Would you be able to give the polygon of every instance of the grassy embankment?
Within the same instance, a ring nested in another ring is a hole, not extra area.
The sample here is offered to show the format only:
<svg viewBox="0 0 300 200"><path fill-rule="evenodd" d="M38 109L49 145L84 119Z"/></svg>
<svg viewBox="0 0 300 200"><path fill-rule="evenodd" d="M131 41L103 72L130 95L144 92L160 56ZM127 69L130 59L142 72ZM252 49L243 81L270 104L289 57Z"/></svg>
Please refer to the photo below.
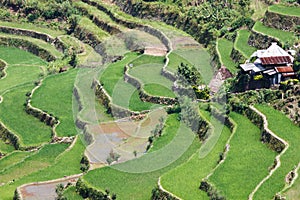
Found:
<svg viewBox="0 0 300 200"><path fill-rule="evenodd" d="M292 123L292 121L279 111L273 109L273 108L263 105L256 105L255 107L261 111L262 113L266 115L269 125L270 130L271 130L280 137L289 143L289 147L286 151L281 157L281 165L267 181L262 185L254 196L255 199L272 199L276 193L284 189L285 185L285 178L287 174L297 166L300 161L298 152L300 151L300 147L299 143L300 139L300 135L298 133L300 132L300 128ZM299 182L295 186L299 185Z"/></svg>
<svg viewBox="0 0 300 200"><path fill-rule="evenodd" d="M176 120L176 116L170 116L167 120L167 124L171 123L173 124L168 126L163 133L162 139L161 137L155 142L151 153L145 155L140 158L121 164L94 170L85 175L83 179L93 186L101 190L110 189L111 193L116 193L118 198L123 199L132 199L133 195L137 199L149 199L151 196L151 191L157 184L158 178L163 174L188 160L200 147L200 143L198 139L193 139L195 136L190 130L184 127L181 127L175 131L172 127L179 127L180 122ZM191 144L186 149L181 156L176 154L179 149L186 148L181 144L185 141ZM164 164L162 157L169 158L175 157L174 162ZM141 170L141 173L132 173L136 170ZM102 182L98 181L101 176ZM177 148L171 151L172 147ZM164 142L164 146L160 144ZM165 153L169 151L169 155ZM174 130L176 133L174 137ZM167 136L171 134L170 138ZM156 158L152 157L156 155ZM150 170L154 168L154 171ZM159 159L159 161L154 159Z"/></svg>
<svg viewBox="0 0 300 200"><path fill-rule="evenodd" d="M233 73L237 72L237 64L231 59L230 55L232 51L233 47L233 43L230 41L224 38L222 38L217 40L217 52L219 56L221 64L225 66L227 68Z"/></svg>
<svg viewBox="0 0 300 200"><path fill-rule="evenodd" d="M249 195L260 181L269 173L268 169L272 166L276 153L272 151L264 144L260 143L260 130L245 117L236 113L231 113L230 116L233 119L237 126L236 131L230 143L230 148L225 161L213 174L208 180L214 185L221 195L229 199L247 199Z"/></svg>
<svg viewBox="0 0 300 200"><path fill-rule="evenodd" d="M204 111L201 111L203 115L207 116L210 121L212 127L211 132L212 135L220 135L217 142L213 148L204 158L200 157L200 150L195 152L193 156L185 163L168 172L161 177L161 183L164 188L168 191L183 199L208 199L207 194L199 189L200 181L208 175L213 169L217 164L219 160L220 153L222 153L229 138L231 133L229 129L223 125L217 120Z"/></svg>

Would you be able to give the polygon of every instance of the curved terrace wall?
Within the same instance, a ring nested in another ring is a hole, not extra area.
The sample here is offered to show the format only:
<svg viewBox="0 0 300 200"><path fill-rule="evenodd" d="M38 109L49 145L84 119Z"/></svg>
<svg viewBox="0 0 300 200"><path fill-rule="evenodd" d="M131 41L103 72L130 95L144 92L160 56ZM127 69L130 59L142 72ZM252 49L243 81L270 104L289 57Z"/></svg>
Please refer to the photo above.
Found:
<svg viewBox="0 0 300 200"><path fill-rule="evenodd" d="M240 107L235 107L235 105L232 105L232 109L244 115L249 119L250 119L252 123L256 125L261 131L261 140L262 142L267 144L269 148L279 153L283 151L285 147L285 144L281 142L278 138L274 137L264 126L264 121L262 116L261 116L252 109L249 107L245 107L241 112Z"/></svg>
<svg viewBox="0 0 300 200"><path fill-rule="evenodd" d="M56 136L57 135L55 130L57 125L60 123L55 117L39 109L32 106L31 103L32 96L35 90L39 88L41 86L41 82L39 82L39 83L30 93L26 101L25 109L26 113L31 115L39 119L39 120L52 128L52 138L54 139Z"/></svg>
<svg viewBox="0 0 300 200"><path fill-rule="evenodd" d="M132 111L128 109L123 108L117 105L113 104L111 98L104 88L98 80L94 80L92 84L92 88L94 89L95 93L95 95L102 105L107 109L107 113L112 115L113 117L118 118L122 118L136 116L146 113L150 111L136 112Z"/></svg>
<svg viewBox="0 0 300 200"><path fill-rule="evenodd" d="M150 26L142 24L136 22L128 21L124 19L122 19L116 14L112 12L104 6L96 2L88 0L81 0L84 2L90 5L95 7L104 12L115 22L124 26L131 29L136 28L143 31L148 33L156 37L167 47L168 51L172 50L171 49L170 46L171 46L169 41L168 39L163 33L156 29Z"/></svg>
<svg viewBox="0 0 300 200"><path fill-rule="evenodd" d="M34 31L10 27L0 26L0 32L1 32L9 34L26 36L42 40L46 42L54 45L58 51L63 52L67 49L68 49L66 45L58 38L54 38L51 36L47 34Z"/></svg>
<svg viewBox="0 0 300 200"><path fill-rule="evenodd" d="M87 9L78 6L77 8L85 15L89 17L89 19L93 21L93 23L94 23L102 29L113 35L116 34L121 33L121 30L119 28L104 21L103 21L97 17L92 14L90 14L87 10Z"/></svg>
<svg viewBox="0 0 300 200"><path fill-rule="evenodd" d="M150 102L155 104L168 105L172 105L177 103L179 101L175 98L163 97L157 96L153 96L147 93L143 88L143 84L136 78L128 74L129 68L127 65L124 68L124 78L125 82L127 82L131 84L139 90L139 95L141 100L145 102Z"/></svg>
<svg viewBox="0 0 300 200"><path fill-rule="evenodd" d="M46 50L31 42L23 39L15 38L11 38L0 36L0 45L9 46L15 47L20 49L25 50L36 55L37 56L49 62L57 59L56 57Z"/></svg>

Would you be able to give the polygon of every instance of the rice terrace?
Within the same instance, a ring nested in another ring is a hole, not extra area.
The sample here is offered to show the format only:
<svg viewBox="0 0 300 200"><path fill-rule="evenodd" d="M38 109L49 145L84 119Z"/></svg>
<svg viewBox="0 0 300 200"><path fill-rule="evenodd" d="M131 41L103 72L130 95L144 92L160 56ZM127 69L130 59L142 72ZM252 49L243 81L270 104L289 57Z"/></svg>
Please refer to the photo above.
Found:
<svg viewBox="0 0 300 200"><path fill-rule="evenodd" d="M0 200L81 200L85 199L98 200L207 200L300 200L300 0L235 0L231 1L217 0L65 0L0 0Z"/></svg>

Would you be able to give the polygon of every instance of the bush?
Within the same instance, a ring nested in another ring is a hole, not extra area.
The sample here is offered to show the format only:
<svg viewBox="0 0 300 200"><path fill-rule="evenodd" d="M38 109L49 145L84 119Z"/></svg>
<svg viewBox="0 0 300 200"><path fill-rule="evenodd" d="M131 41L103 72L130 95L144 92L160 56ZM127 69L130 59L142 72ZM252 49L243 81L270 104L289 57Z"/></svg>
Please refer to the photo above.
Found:
<svg viewBox="0 0 300 200"><path fill-rule="evenodd" d="M83 155L81 160L80 163L81 166L80 169L82 172L87 172L90 166L88 158L84 155Z"/></svg>

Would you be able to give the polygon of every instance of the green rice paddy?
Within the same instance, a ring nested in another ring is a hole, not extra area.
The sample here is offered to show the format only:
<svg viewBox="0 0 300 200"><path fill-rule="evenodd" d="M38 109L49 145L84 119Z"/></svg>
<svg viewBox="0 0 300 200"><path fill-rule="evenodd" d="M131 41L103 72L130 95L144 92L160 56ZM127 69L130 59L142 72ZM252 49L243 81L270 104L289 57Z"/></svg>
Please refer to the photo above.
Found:
<svg viewBox="0 0 300 200"><path fill-rule="evenodd" d="M233 61L230 56L233 48L233 43L230 41L226 39L222 38L217 40L217 50L220 60L221 64L225 66L227 68L233 73L237 71L237 64L233 62Z"/></svg>

